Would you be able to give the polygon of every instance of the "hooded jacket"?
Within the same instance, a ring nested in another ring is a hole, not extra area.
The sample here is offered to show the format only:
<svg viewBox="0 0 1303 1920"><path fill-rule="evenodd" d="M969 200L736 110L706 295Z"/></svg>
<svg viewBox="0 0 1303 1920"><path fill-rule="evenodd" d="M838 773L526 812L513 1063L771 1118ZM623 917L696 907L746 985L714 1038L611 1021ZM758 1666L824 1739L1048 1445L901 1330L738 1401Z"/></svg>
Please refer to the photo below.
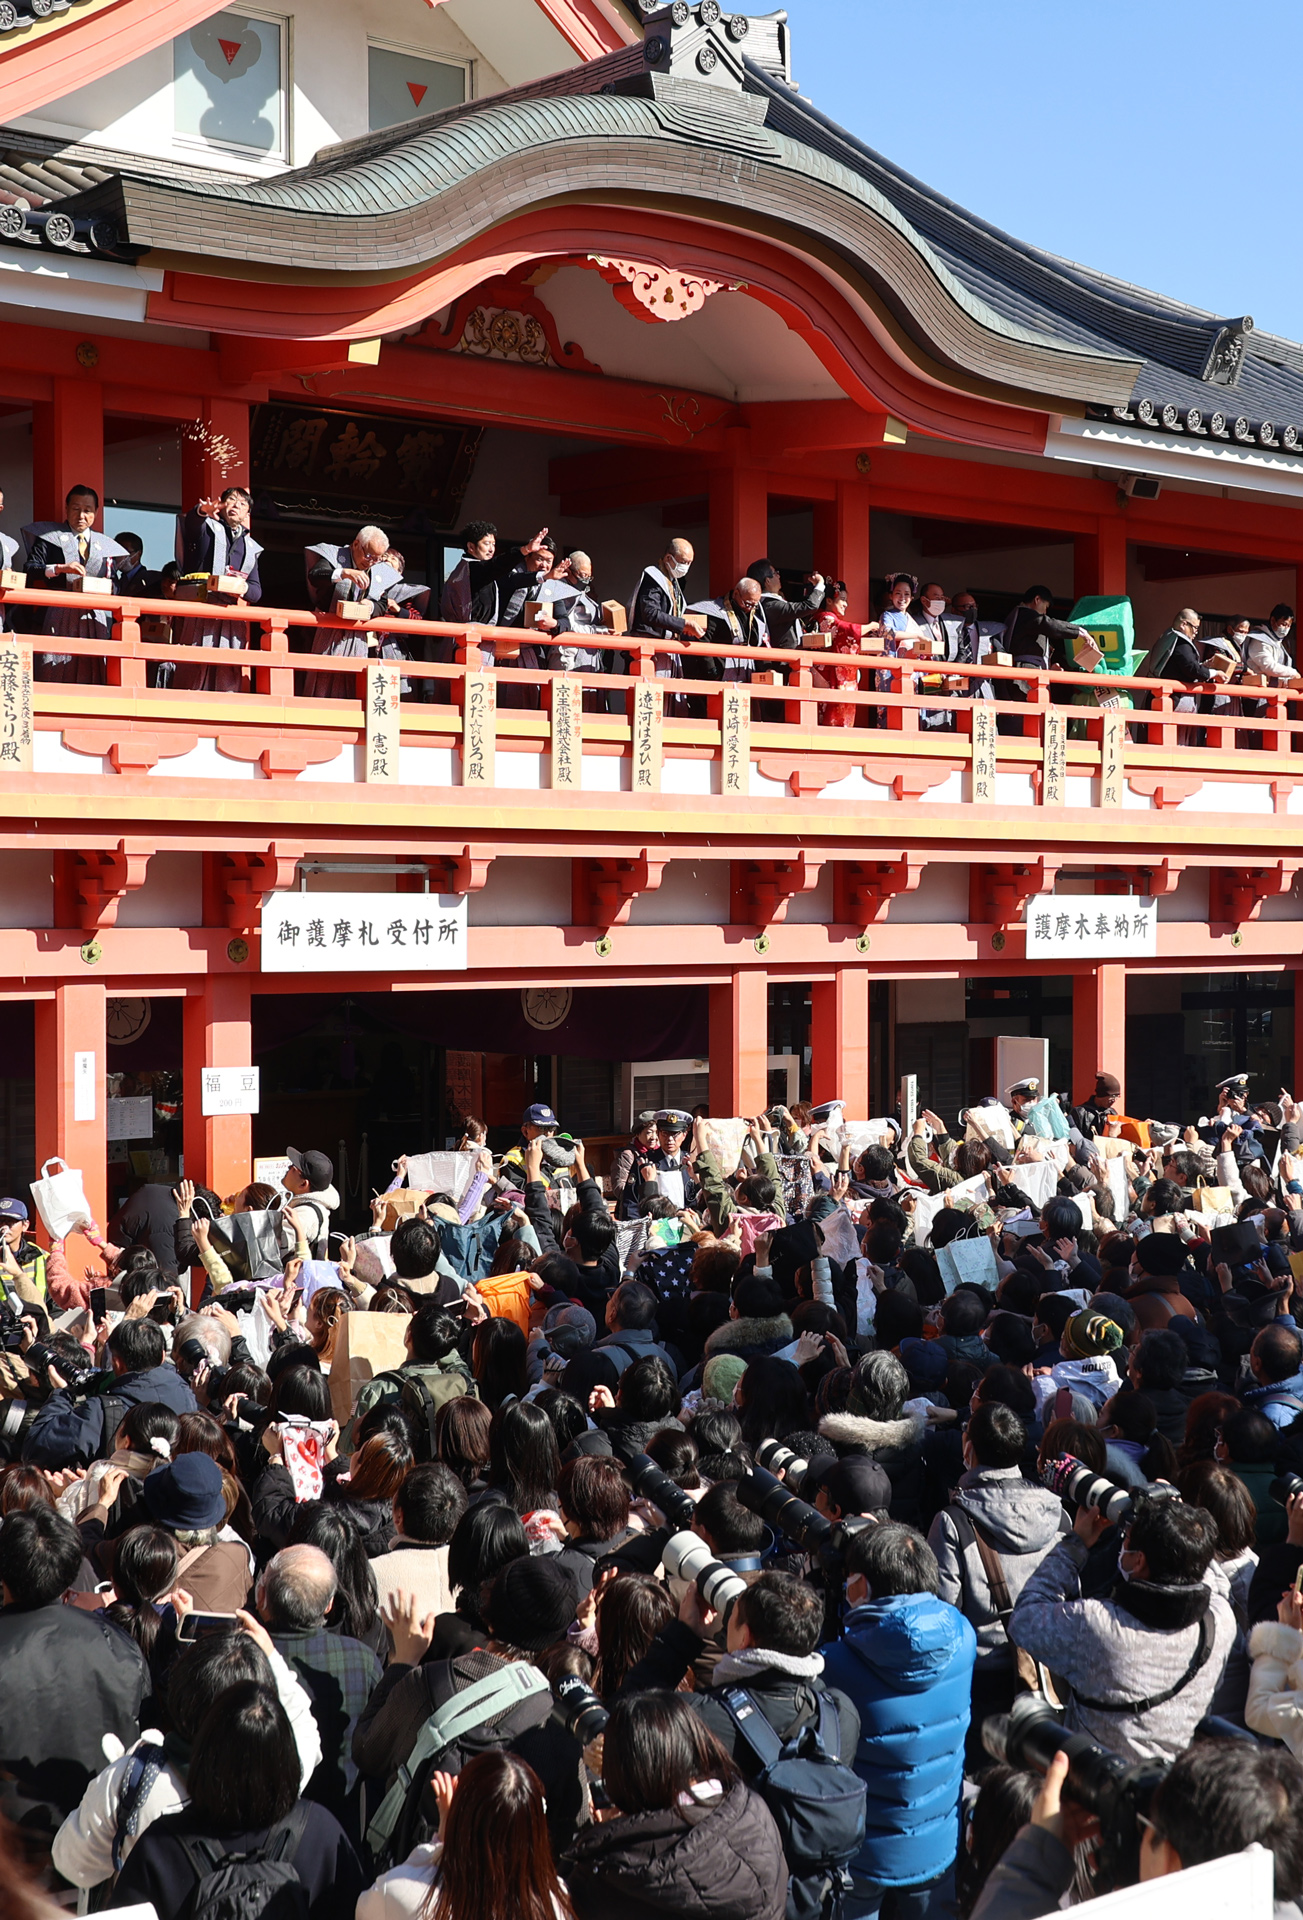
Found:
<svg viewBox="0 0 1303 1920"><path fill-rule="evenodd" d="M960 1794L976 1645L974 1628L950 1603L924 1592L869 1601L847 1613L842 1639L825 1648L824 1682L847 1696L860 1715L861 1729L855 1769L867 1786L866 1839L852 1867L879 1886L914 1886L937 1878L952 1865L958 1847Z"/></svg>
<svg viewBox="0 0 1303 1920"><path fill-rule="evenodd" d="M295 1225L301 1225L311 1253L318 1258L326 1258L331 1215L339 1210L342 1204L341 1197L332 1184L321 1188L303 1192L290 1198L286 1211Z"/></svg>
<svg viewBox="0 0 1303 1920"><path fill-rule="evenodd" d="M711 1332L705 1343L705 1354L707 1358L720 1353L732 1353L748 1360L756 1357L776 1355L794 1340L794 1332L790 1318L785 1314L764 1318L740 1318L727 1320Z"/></svg>
<svg viewBox="0 0 1303 1920"><path fill-rule="evenodd" d="M1084 1541L1074 1532L1064 1537L1029 1578L1013 1610L1010 1638L1063 1679L1071 1690L1063 1723L1128 1762L1157 1758L1172 1761L1189 1746L1220 1680L1237 1631L1232 1610L1219 1585L1173 1586L1118 1578L1111 1596L1081 1600L1081 1574L1089 1555ZM1209 1657L1198 1671L1190 1673L1205 1613L1211 1640ZM1136 1704L1182 1683L1174 1696L1142 1712Z"/></svg>
<svg viewBox="0 0 1303 1920"><path fill-rule="evenodd" d="M910 1415L885 1421L848 1411L825 1416L819 1423L819 1433L843 1454L864 1454L877 1461L891 1480L892 1498L888 1512L891 1519L916 1525L923 1491L923 1443L926 1432L925 1421Z"/></svg>
<svg viewBox="0 0 1303 1920"><path fill-rule="evenodd" d="M928 1538L940 1568L940 1597L959 1609L977 1632L979 1666L1012 1667L1014 1654L994 1603L987 1574L976 1544L962 1539L953 1508L963 1509L1000 1558L1011 1600L1015 1602L1031 1574L1055 1544L1067 1523L1062 1503L1050 1489L1024 1479L1019 1468L979 1468L964 1473L948 1507L935 1517Z"/></svg>
<svg viewBox="0 0 1303 1920"><path fill-rule="evenodd" d="M1303 1407L1303 1371L1278 1381L1267 1384L1258 1384L1245 1390L1241 1396L1245 1405L1262 1413L1276 1428L1286 1428L1292 1425Z"/></svg>
<svg viewBox="0 0 1303 1920"><path fill-rule="evenodd" d="M764 1801L738 1781L714 1804L628 1815L582 1829L562 1862L562 1873L579 1920L651 1920L651 1916L672 1915L678 1920L782 1920L786 1906L788 1873L777 1829Z"/></svg>
<svg viewBox="0 0 1303 1920"><path fill-rule="evenodd" d="M1296 1759L1303 1758L1303 1632L1276 1621L1262 1621L1254 1626L1248 1643L1252 1666L1244 1723L1254 1732L1284 1742Z"/></svg>

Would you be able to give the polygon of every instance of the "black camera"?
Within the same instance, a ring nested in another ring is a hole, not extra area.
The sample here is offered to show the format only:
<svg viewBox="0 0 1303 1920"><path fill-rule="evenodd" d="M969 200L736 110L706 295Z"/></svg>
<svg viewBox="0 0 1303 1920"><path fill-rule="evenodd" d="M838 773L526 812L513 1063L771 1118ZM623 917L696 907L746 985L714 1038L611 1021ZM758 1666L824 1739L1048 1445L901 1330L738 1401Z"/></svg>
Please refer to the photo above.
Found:
<svg viewBox="0 0 1303 1920"><path fill-rule="evenodd" d="M1093 1472L1075 1456L1065 1454L1045 1463L1042 1473L1043 1483L1065 1501L1071 1501L1076 1507L1097 1509L1110 1524L1125 1522L1131 1515L1134 1503L1134 1491Z"/></svg>
<svg viewBox="0 0 1303 1920"><path fill-rule="evenodd" d="M650 1502L664 1514L672 1530L676 1533L690 1528L695 1514L695 1503L648 1454L642 1453L631 1458L625 1470L636 1495Z"/></svg>
<svg viewBox="0 0 1303 1920"><path fill-rule="evenodd" d="M1100 1893L1138 1880L1141 1818L1147 1814L1154 1792L1168 1772L1168 1762L1149 1760L1130 1765L1102 1749L1082 1734L1070 1733L1043 1699L1030 1694L1017 1697L1010 1714L988 1717L981 1728L984 1747L996 1761L1045 1775L1057 1752L1066 1753L1070 1764L1063 1792L1078 1805L1098 1816L1100 1835L1094 1890Z"/></svg>
<svg viewBox="0 0 1303 1920"><path fill-rule="evenodd" d="M1303 1478L1291 1472L1285 1472L1271 1482L1269 1486L1270 1496L1282 1506L1286 1506L1291 1498L1303 1493Z"/></svg>
<svg viewBox="0 0 1303 1920"><path fill-rule="evenodd" d="M33 1342L24 1356L31 1370L49 1384L49 1370L52 1365L69 1387L80 1387L101 1371L92 1357L80 1349L75 1351L70 1347L57 1347L41 1342Z"/></svg>
<svg viewBox="0 0 1303 1920"><path fill-rule="evenodd" d="M553 1695L567 1729L582 1746L586 1746L604 1732L610 1716L602 1701L588 1684L578 1675L566 1675L554 1682Z"/></svg>
<svg viewBox="0 0 1303 1920"><path fill-rule="evenodd" d="M805 1477L811 1461L794 1453L779 1440L771 1438L762 1442L756 1450L755 1457L758 1464L773 1476L781 1475L787 1488L797 1495L801 1493Z"/></svg>
<svg viewBox="0 0 1303 1920"><path fill-rule="evenodd" d="M774 1531L797 1543L811 1558L822 1559L833 1545L834 1523L801 1498L763 1466L756 1466L737 1484L737 1498L742 1505L766 1521Z"/></svg>

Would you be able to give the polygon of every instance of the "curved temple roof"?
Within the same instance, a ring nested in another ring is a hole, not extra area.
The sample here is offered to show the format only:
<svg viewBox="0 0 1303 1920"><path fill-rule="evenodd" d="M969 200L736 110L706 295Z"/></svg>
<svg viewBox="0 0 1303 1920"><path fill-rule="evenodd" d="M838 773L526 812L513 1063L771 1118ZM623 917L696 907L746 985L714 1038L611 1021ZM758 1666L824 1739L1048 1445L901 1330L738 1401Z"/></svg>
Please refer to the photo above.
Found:
<svg viewBox="0 0 1303 1920"><path fill-rule="evenodd" d="M1292 451L1303 441L1303 347L1254 332L1248 317L1219 317L1131 286L1022 244L923 185L819 113L761 58L742 59L747 30L673 23L668 9L647 23L647 40L535 83L321 152L309 166L266 180L176 178L127 165L56 203L73 216L110 218L126 250L165 250L171 263L203 274L206 261L248 266L257 279L398 281L428 271L506 220L562 200L648 201L720 227L754 228L813 258L809 235L819 236L823 270L886 311L922 354L954 372L1105 418Z"/></svg>

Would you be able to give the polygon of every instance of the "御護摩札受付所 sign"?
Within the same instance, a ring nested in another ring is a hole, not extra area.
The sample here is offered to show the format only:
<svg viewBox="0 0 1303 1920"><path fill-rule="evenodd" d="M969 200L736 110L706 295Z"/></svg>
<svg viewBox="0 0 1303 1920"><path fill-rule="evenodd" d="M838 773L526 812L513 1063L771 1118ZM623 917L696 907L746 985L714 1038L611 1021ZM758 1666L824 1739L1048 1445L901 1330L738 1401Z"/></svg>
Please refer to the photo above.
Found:
<svg viewBox="0 0 1303 1920"><path fill-rule="evenodd" d="M267 896L262 913L261 963L263 972L424 972L465 970L467 966L467 907L465 895L414 894L410 895L280 892Z"/></svg>

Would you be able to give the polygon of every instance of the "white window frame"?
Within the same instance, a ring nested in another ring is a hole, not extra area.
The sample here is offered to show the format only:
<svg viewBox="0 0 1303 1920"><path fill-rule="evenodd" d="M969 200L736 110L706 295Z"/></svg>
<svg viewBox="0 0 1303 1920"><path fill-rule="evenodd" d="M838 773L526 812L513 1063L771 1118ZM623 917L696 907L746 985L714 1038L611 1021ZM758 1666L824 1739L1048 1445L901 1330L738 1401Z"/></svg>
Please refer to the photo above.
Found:
<svg viewBox="0 0 1303 1920"><path fill-rule="evenodd" d="M475 80L476 60L471 57L463 57L443 51L368 35L366 43L368 52L372 48L462 69L465 76L465 103L476 99ZM370 118L369 87L369 64L368 60L368 125ZM412 117L419 117L419 111Z"/></svg>
<svg viewBox="0 0 1303 1920"><path fill-rule="evenodd" d="M187 154L220 153L254 159L268 165L290 166L292 162L294 129L292 115L293 89L291 68L293 16L269 12L254 6L233 6L230 0L224 0L224 4L214 11L232 10L244 13L248 19L279 29L281 58L281 141L278 147L268 149L181 133L176 128L175 89L176 85L175 58L170 88L172 95L172 139L174 147Z"/></svg>

